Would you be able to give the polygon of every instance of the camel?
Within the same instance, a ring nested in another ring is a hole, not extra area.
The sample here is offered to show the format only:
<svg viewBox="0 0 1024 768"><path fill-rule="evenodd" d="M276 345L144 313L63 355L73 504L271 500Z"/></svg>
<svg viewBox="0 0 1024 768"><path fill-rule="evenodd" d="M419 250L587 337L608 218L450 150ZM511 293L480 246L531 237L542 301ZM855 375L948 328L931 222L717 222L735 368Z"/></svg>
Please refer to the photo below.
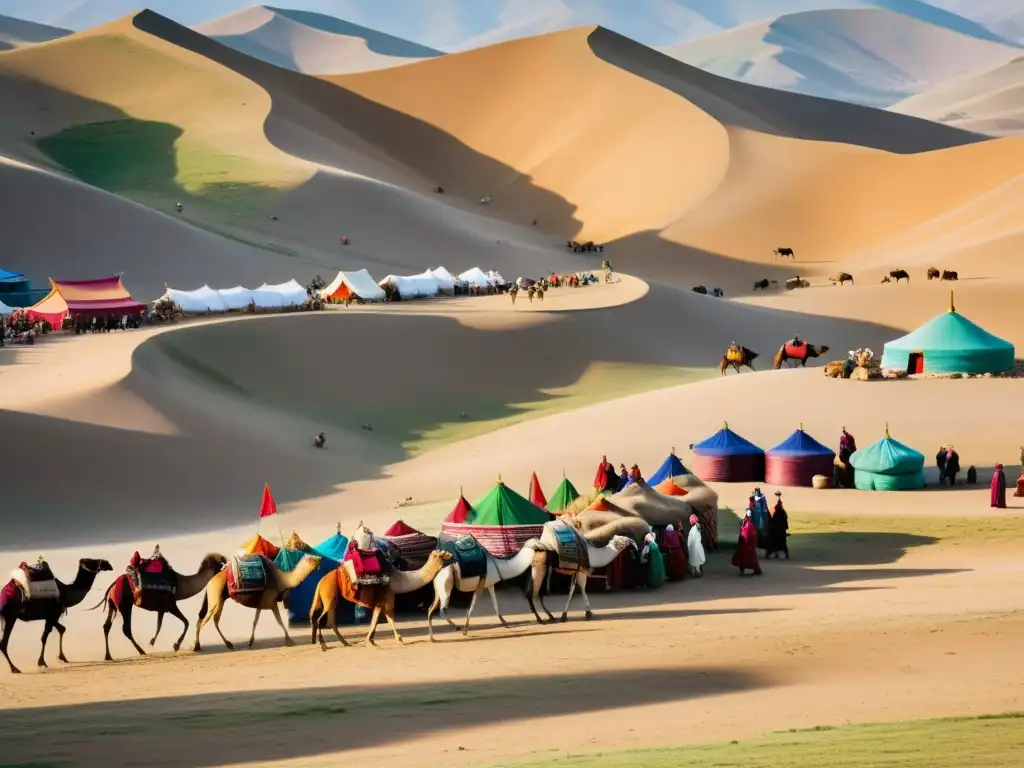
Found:
<svg viewBox="0 0 1024 768"><path fill-rule="evenodd" d="M934 267L930 267L927 271L927 279L929 280L936 279L940 278L941 274L940 270Z"/></svg>
<svg viewBox="0 0 1024 768"><path fill-rule="evenodd" d="M292 571L282 571L267 557L260 555L266 577L265 587L258 592L229 595L227 581L230 565L212 577L207 584L197 623L195 640L193 648L195 652L201 651L200 634L203 627L212 619L216 630L229 651L235 647L226 639L219 626L219 620L222 615L226 598L230 597L241 605L255 609L255 615L248 648L253 649L256 628L262 610L270 610L284 632L286 647L294 645L280 614L278 604L286 598L288 591L298 586L319 567L321 558L313 555L304 555Z"/></svg>
<svg viewBox="0 0 1024 768"><path fill-rule="evenodd" d="M23 591L13 578L0 592L0 628L2 632L0 639L0 650L7 661L12 673L17 674L21 671L14 665L8 654L9 639L17 621L44 621L45 625L41 640L41 649L37 665L46 669L45 652L47 640L52 630L57 629L59 638L59 661L69 663L63 651L63 639L66 629L58 620L68 609L81 603L91 589L97 576L100 572L113 570L109 561L99 559L80 559L75 579L70 585L54 579L59 597L51 599L27 599Z"/></svg>
<svg viewBox="0 0 1024 768"><path fill-rule="evenodd" d="M435 597L427 613L428 632L430 641L434 641L432 618L434 611L439 609L441 615L453 628L459 629L449 617L447 611L452 594L456 591L472 593L471 601L467 613L462 635L468 635L470 619L478 597L485 590L489 593L497 618L502 625L507 624L500 611L494 587L497 583L517 578L532 567L536 550L533 545L535 540L530 539L516 555L507 559L496 558L484 550L485 572L482 576L464 576L460 564L455 562L442 568L433 581Z"/></svg>
<svg viewBox="0 0 1024 768"><path fill-rule="evenodd" d="M319 641L322 652L328 649L323 637L323 624L325 620L344 647L349 645L337 629L335 607L342 598L373 611L366 642L376 647L374 636L382 614L392 629L395 639L401 644L405 644L394 622L396 595L411 593L431 583L452 557L450 553L442 550L434 550L420 569L411 572L393 569L389 572L390 579L387 585L363 586L355 584L352 571L348 563L344 563L338 568L322 577L318 584L310 613L312 629L312 643Z"/></svg>
<svg viewBox="0 0 1024 768"><path fill-rule="evenodd" d="M940 280L943 281L958 281L958 271L943 270Z"/></svg>
<svg viewBox="0 0 1024 768"><path fill-rule="evenodd" d="M777 247L773 252L776 258L781 257L788 257L795 260L795 254L792 248L788 247Z"/></svg>
<svg viewBox="0 0 1024 768"><path fill-rule="evenodd" d="M593 614L586 591L586 582L595 569L607 567L628 547L638 545L628 536L614 535L606 546L597 547L582 536L578 537L586 544L586 566L579 564L573 569L563 571L571 576L568 599L560 619L564 623L567 619L568 609L578 585L584 602L586 619L593 619ZM562 521L552 521L545 524L540 539L529 542L536 550L532 565L530 581L527 590L527 599L538 623L544 623L536 609L535 601L539 601L542 609L547 613L549 620L553 622L555 618L546 607L540 594L541 588L551 570L559 571L559 549L555 526L566 526Z"/></svg>
<svg viewBox="0 0 1024 768"><path fill-rule="evenodd" d="M692 288L693 292L703 295L707 295L708 293L707 287L703 285L699 285Z"/></svg>
<svg viewBox="0 0 1024 768"><path fill-rule="evenodd" d="M143 589L141 603L136 605L128 574L122 574L110 585L101 601L88 610L95 610L106 604L107 616L103 626L105 641L105 661L112 661L109 645L109 633L116 615L120 613L122 620L122 632L132 644L139 655L146 655L144 651L134 639L131 626L132 612L134 607L157 613L156 631L148 644L153 647L161 630L164 614L170 614L183 623L182 632L173 645L175 651L179 650L190 625L177 606L178 602L189 599L203 590L214 576L221 572L227 561L223 554L211 553L204 557L196 573L191 575L179 574L170 568L175 587L174 592Z"/></svg>
<svg viewBox="0 0 1024 768"><path fill-rule="evenodd" d="M824 373L827 378L841 379L846 378L846 361L830 361L823 368Z"/></svg>
<svg viewBox="0 0 1024 768"><path fill-rule="evenodd" d="M783 345L778 351L774 359L774 369L779 370L785 362L788 366L791 360L802 366L806 365L807 360L817 358L827 353L829 349L828 345L815 346L805 342L802 346L806 351L803 359L791 355L788 349L789 343Z"/></svg>
<svg viewBox="0 0 1024 768"><path fill-rule="evenodd" d="M731 359L728 351L721 359L719 368L721 376L725 376L729 366L733 367L740 374L740 368L744 366L748 367L754 371L753 361L760 355L745 347L739 347L740 355L740 360Z"/></svg>
<svg viewBox="0 0 1024 768"><path fill-rule="evenodd" d="M753 287L753 291L762 290L767 290L771 284L776 283L778 281L769 280L768 278L764 278L755 282Z"/></svg>
<svg viewBox="0 0 1024 768"><path fill-rule="evenodd" d="M883 282L889 282L893 280L897 283L902 279L906 279L909 285L910 279L909 273L905 270L901 269L897 269L889 272L888 276L889 280L883 279Z"/></svg>
<svg viewBox="0 0 1024 768"><path fill-rule="evenodd" d="M796 277L787 279L785 283L786 290L792 290L800 288L806 288L810 287L810 282L797 276Z"/></svg>
<svg viewBox="0 0 1024 768"><path fill-rule="evenodd" d="M847 281L854 285L854 279L851 274L844 272L840 272L828 279L835 285L843 286Z"/></svg>

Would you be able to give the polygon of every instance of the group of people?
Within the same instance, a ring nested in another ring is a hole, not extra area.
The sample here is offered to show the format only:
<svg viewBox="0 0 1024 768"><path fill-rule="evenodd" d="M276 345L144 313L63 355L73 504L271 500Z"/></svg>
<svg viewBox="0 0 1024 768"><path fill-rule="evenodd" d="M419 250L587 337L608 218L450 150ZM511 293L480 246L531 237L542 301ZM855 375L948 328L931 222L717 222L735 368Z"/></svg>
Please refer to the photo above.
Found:
<svg viewBox="0 0 1024 768"><path fill-rule="evenodd" d="M629 470L625 465L620 463L618 473L605 454L599 463L594 482L594 488L599 492L615 493L622 490L631 482L636 482L644 479L637 464L633 464Z"/></svg>
<svg viewBox="0 0 1024 768"><path fill-rule="evenodd" d="M769 510L768 500L760 488L755 488L749 499L740 530L736 549L732 559L732 565L738 568L741 576L748 570L754 575L762 575L757 549L765 550L765 558L777 558L782 555L789 559L788 541L789 531L788 515L783 504L781 491L775 491L776 502L773 509Z"/></svg>
<svg viewBox="0 0 1024 768"><path fill-rule="evenodd" d="M935 458L937 467L939 472L939 484L944 486L948 480L948 485L952 487L956 485L956 478L961 470L959 455L955 450L953 445L942 445L937 453ZM968 478L968 483L976 482L976 474L974 479Z"/></svg>
<svg viewBox="0 0 1024 768"><path fill-rule="evenodd" d="M109 314L105 316L96 316L74 315L69 322L76 336L87 333L104 333L118 330L137 329L144 323L148 316L143 312L136 314L125 314L119 315Z"/></svg>
<svg viewBox="0 0 1024 768"><path fill-rule="evenodd" d="M37 337L49 330L48 324L44 328L44 321L30 317L22 309L11 313L4 318L0 330L0 348L5 347L5 340L18 344L34 344Z"/></svg>

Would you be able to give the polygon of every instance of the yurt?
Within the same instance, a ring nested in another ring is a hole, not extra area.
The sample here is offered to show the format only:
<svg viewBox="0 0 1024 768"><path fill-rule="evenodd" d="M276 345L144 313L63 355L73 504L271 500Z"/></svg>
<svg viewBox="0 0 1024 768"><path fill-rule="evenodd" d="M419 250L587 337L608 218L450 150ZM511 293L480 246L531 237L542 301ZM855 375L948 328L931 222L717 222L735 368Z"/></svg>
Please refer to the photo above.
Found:
<svg viewBox="0 0 1024 768"><path fill-rule="evenodd" d="M464 525L473 516L474 512L471 504L466 499L460 488L460 497L450 513L444 519L442 523L442 530L444 533L446 524L451 524Z"/></svg>
<svg viewBox="0 0 1024 768"><path fill-rule="evenodd" d="M674 446L669 455L658 469L648 479L648 484L653 487L659 485L664 481L676 477L691 474L689 472L676 455Z"/></svg>
<svg viewBox="0 0 1024 768"><path fill-rule="evenodd" d="M339 522L335 534L326 539L315 546L315 551L325 559L321 564L321 570L332 565L336 568L343 562L348 546L348 539L341 532L341 526ZM362 620L368 620L369 616L368 612L344 600L339 600L335 612L336 621L340 624L354 624L357 620L357 609ZM308 611L306 618L308 622Z"/></svg>
<svg viewBox="0 0 1024 768"><path fill-rule="evenodd" d="M765 482L771 485L808 487L812 487L812 478L816 475L831 476L836 453L806 433L801 424L787 439L765 452Z"/></svg>
<svg viewBox="0 0 1024 768"><path fill-rule="evenodd" d="M274 544L257 533L255 536L245 542L240 549L240 554L247 555L260 554L271 560L275 559L281 548Z"/></svg>
<svg viewBox="0 0 1024 768"><path fill-rule="evenodd" d="M557 514L567 509L580 495L574 486L563 473L563 477L560 483L556 488L548 502L547 511Z"/></svg>
<svg viewBox="0 0 1024 768"><path fill-rule="evenodd" d="M544 524L552 519L551 515L508 487L500 478L490 491L474 505L463 523L444 522L442 526L443 533L453 536L472 534L493 556L508 557L518 552L527 540L540 536Z"/></svg>
<svg viewBox="0 0 1024 768"><path fill-rule="evenodd" d="M533 472L530 481L528 498L530 502L541 509L548 510L548 501L542 489L536 472Z"/></svg>
<svg viewBox="0 0 1024 768"><path fill-rule="evenodd" d="M753 482L762 481L764 477L764 451L730 429L726 422L717 433L693 445L694 460L693 465L694 473L703 480L709 482Z"/></svg>
<svg viewBox="0 0 1024 768"><path fill-rule="evenodd" d="M294 531L285 547L281 548L273 560L276 566L283 571L292 571L305 555L312 555L322 557L319 566L298 586L289 591L289 598L287 602L289 624L308 625L310 609L314 598L317 586L322 578L336 569L339 564L339 560L334 560L306 544Z"/></svg>
<svg viewBox="0 0 1024 768"><path fill-rule="evenodd" d="M403 559L413 567L421 567L426 561L430 554L437 547L437 538L426 534L412 527L402 520L398 520L385 531L382 536L397 549Z"/></svg>
<svg viewBox="0 0 1024 768"><path fill-rule="evenodd" d="M885 437L868 447L854 452L850 458L850 462L854 469L854 485L859 490L893 491L921 489L925 485L923 469L925 459L921 453L891 438L886 424Z"/></svg>
<svg viewBox="0 0 1024 768"><path fill-rule="evenodd" d="M1008 372L1014 369L1015 351L1013 344L991 334L955 310L951 291L948 311L933 318L913 332L885 344L881 364L882 369L904 371L908 374L949 373L979 374Z"/></svg>

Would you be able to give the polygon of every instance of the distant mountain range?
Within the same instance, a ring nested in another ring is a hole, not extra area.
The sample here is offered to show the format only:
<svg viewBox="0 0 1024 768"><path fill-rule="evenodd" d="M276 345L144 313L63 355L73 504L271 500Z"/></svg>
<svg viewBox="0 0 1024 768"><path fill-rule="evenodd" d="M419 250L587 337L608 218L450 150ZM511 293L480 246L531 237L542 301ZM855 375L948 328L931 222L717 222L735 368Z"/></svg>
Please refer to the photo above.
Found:
<svg viewBox="0 0 1024 768"><path fill-rule="evenodd" d="M0 16L0 51L7 50L60 38L72 33L68 30L1 15Z"/></svg>

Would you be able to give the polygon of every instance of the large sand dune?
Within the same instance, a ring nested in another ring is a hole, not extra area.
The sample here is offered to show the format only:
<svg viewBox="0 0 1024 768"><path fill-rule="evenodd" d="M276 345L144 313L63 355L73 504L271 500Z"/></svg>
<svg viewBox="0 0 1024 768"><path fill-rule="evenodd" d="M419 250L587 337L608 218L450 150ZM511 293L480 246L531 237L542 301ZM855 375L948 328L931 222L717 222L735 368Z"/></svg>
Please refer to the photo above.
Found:
<svg viewBox="0 0 1024 768"><path fill-rule="evenodd" d="M254 6L196 26L196 30L209 37L244 53L272 64L308 74L334 74L382 69L440 55L440 51L335 18L321 14L260 6Z"/></svg>
<svg viewBox="0 0 1024 768"><path fill-rule="evenodd" d="M1005 63L1021 54L1020 48L973 37L882 9L810 11L728 30L720 34L663 49L668 55L716 74L757 85L883 108L960 76L977 73Z"/></svg>
<svg viewBox="0 0 1024 768"><path fill-rule="evenodd" d="M1019 57L1010 62L987 71L963 77L941 84L926 92L913 96L890 107L891 111L916 116L992 136L1008 136L1024 132L1024 57Z"/></svg>

